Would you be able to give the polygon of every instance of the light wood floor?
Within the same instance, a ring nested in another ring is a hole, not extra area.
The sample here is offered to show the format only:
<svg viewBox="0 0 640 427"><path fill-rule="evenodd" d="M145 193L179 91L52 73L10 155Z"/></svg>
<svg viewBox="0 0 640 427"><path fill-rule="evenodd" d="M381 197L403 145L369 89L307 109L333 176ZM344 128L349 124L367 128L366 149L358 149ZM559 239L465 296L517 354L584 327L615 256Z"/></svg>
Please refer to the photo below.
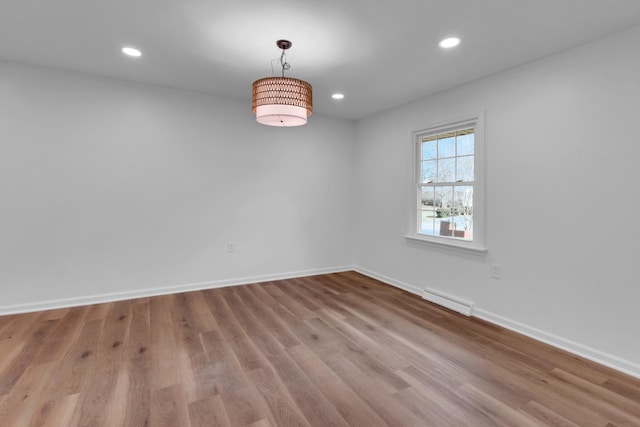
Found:
<svg viewBox="0 0 640 427"><path fill-rule="evenodd" d="M640 426L640 381L487 323L454 314L412 295L351 272L51 311L0 317L0 426L257 426L512 426Z"/></svg>

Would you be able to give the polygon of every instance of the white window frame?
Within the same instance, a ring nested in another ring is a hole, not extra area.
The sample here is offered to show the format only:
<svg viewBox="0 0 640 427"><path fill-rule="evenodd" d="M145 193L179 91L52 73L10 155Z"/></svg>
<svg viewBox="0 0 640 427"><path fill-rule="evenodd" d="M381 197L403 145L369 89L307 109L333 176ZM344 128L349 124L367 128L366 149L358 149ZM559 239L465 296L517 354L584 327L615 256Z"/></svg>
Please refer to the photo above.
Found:
<svg viewBox="0 0 640 427"><path fill-rule="evenodd" d="M487 251L486 242L486 208L485 204L486 184L485 172L486 152L484 124L484 113L469 115L462 118L428 126L423 129L412 133L411 144L411 157L412 167L408 213L408 231L405 237L409 242L439 247L464 250L482 254ZM466 128L474 128L474 162L473 219L473 237L471 241L443 236L422 234L418 232L419 226L419 209L420 197L418 189L421 183L420 171L421 151L421 139L427 136L458 130Z"/></svg>

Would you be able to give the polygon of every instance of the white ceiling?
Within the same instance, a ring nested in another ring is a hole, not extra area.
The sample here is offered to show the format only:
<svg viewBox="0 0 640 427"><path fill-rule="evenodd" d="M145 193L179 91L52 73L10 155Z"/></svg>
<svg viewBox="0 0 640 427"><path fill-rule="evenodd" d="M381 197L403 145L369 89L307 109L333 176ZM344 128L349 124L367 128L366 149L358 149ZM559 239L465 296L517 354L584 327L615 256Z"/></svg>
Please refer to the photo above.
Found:
<svg viewBox="0 0 640 427"><path fill-rule="evenodd" d="M287 55L292 69L285 75L310 81L314 88L314 112L351 119L361 118L615 32L640 24L640 0L271 0L0 0L0 58L8 60L80 71L232 97L250 101L252 81L271 74L271 60L281 55L274 42L282 37L294 43ZM437 46L441 39L452 34L462 38L462 44L454 50L444 51ZM130 44L142 50L143 56L137 59L122 56L120 47ZM330 96L336 90L346 95L343 101L333 101Z"/></svg>

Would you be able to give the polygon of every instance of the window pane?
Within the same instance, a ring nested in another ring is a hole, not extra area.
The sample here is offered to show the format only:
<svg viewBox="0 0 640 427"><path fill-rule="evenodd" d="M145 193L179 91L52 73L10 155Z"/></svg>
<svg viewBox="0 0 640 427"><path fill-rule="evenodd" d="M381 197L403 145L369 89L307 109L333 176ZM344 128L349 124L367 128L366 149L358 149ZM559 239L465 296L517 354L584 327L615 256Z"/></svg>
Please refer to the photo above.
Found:
<svg viewBox="0 0 640 427"><path fill-rule="evenodd" d="M435 218L433 212L434 211L422 210L420 212L420 224L418 232L422 234L428 235L432 235L436 234L435 231Z"/></svg>
<svg viewBox="0 0 640 427"><path fill-rule="evenodd" d="M472 240L473 222L473 186L455 186L453 193L453 205L452 214L454 218L455 230L453 236L467 240Z"/></svg>
<svg viewBox="0 0 640 427"><path fill-rule="evenodd" d="M419 221L419 233L424 234L433 235L435 226L435 188L432 187L421 188L420 194Z"/></svg>
<svg viewBox="0 0 640 427"><path fill-rule="evenodd" d="M474 181L474 156L465 156L463 157L458 157L457 160L456 177L456 181Z"/></svg>
<svg viewBox="0 0 640 427"><path fill-rule="evenodd" d="M456 158L451 158L449 159L442 159L438 161L438 167L437 182L453 182L455 175L455 166Z"/></svg>
<svg viewBox="0 0 640 427"><path fill-rule="evenodd" d="M435 192L435 207L441 209L440 217L449 216L450 210L452 206L453 200L453 187L445 186L447 187L436 187Z"/></svg>
<svg viewBox="0 0 640 427"><path fill-rule="evenodd" d="M427 209L427 207L434 207L435 195L435 191L434 187L425 187L421 189L421 209Z"/></svg>
<svg viewBox="0 0 640 427"><path fill-rule="evenodd" d="M470 155L474 154L474 133L463 135L459 135L457 138L457 155L459 156L466 155Z"/></svg>
<svg viewBox="0 0 640 427"><path fill-rule="evenodd" d="M436 195L436 208L435 215L436 213L435 234L442 236L451 236L453 229L451 219L451 208L453 200L453 187L437 187L435 191Z"/></svg>
<svg viewBox="0 0 640 427"><path fill-rule="evenodd" d="M438 158L451 157L455 156L455 137L451 136L451 137L444 138L438 140Z"/></svg>
<svg viewBox="0 0 640 427"><path fill-rule="evenodd" d="M427 141L422 143L422 160L436 159L437 155L437 141L435 140L430 140L432 141Z"/></svg>
<svg viewBox="0 0 640 427"><path fill-rule="evenodd" d="M437 164L435 159L430 161L423 161L421 167L421 182L424 183L435 182L437 178L436 170Z"/></svg>

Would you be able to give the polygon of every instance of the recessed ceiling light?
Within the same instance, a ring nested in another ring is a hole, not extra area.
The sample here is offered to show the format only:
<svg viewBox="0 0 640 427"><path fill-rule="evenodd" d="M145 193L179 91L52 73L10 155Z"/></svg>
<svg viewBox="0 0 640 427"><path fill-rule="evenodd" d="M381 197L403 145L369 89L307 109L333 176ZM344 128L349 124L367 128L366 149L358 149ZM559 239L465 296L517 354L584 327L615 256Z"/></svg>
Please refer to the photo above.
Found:
<svg viewBox="0 0 640 427"><path fill-rule="evenodd" d="M461 41L459 38L455 37L451 37L449 38L443 39L439 44L440 47L446 49L455 47L459 45Z"/></svg>
<svg viewBox="0 0 640 427"><path fill-rule="evenodd" d="M123 47L122 50L123 53L129 56L136 57L140 57L142 54L140 50L130 47Z"/></svg>
<svg viewBox="0 0 640 427"><path fill-rule="evenodd" d="M340 100L344 98L344 94L340 93L334 93L333 95L332 93L332 98L336 100Z"/></svg>

